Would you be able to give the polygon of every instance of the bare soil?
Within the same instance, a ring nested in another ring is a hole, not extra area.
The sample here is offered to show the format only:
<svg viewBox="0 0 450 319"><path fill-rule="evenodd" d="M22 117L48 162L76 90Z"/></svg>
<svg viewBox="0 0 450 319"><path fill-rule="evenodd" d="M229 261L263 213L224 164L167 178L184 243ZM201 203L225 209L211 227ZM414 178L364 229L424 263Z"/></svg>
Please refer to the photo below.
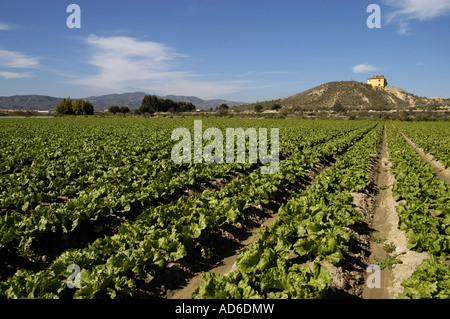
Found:
<svg viewBox="0 0 450 319"><path fill-rule="evenodd" d="M425 253L418 253L407 249L407 239L404 231L400 231L398 227L398 216L396 210L398 204L394 199L392 193L392 187L395 181L394 177L390 172L390 168L392 164L389 159L386 131L384 129L381 147L381 159L380 164L376 178L376 183L379 191L375 199L375 207L372 225L370 226L374 229L373 236L379 240L372 240L371 247L372 254L370 259L373 264L376 258L385 259L387 255L386 249L386 245L390 245L393 250L390 254L402 262L392 265L392 269L386 268L380 271L380 275L381 283L380 288L370 288L364 284L363 299L394 299L403 291L403 287L400 285L402 281L410 277L414 271L416 266L420 264L422 260L430 257Z"/></svg>

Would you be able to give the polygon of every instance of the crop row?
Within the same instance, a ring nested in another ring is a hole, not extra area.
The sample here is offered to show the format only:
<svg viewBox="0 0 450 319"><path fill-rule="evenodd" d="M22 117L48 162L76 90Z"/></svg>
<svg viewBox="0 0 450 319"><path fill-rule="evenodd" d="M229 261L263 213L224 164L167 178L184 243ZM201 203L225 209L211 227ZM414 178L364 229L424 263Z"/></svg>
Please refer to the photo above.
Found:
<svg viewBox="0 0 450 319"><path fill-rule="evenodd" d="M353 199L351 192L361 192L369 184L369 168L376 155L376 148L380 140L383 127L381 122L360 141L348 149L346 153L338 157L333 167L326 170L316 178L314 185L303 193L296 196L279 209L280 218L275 221L272 226L262 229L256 242L239 252L235 270L225 276L220 274L208 273L203 274L204 284L198 287L192 296L196 298L245 298L321 298L329 287L331 277L327 268L317 262L313 263L312 269L306 264L298 264L292 258L292 251L304 261L315 261L323 259L335 264L340 262L351 236L348 227L359 222L360 214L352 207Z"/></svg>
<svg viewBox="0 0 450 319"><path fill-rule="evenodd" d="M416 145L421 148L427 153L432 154L436 159L440 161L448 168L450 168L450 148L448 147L450 144L450 136L448 133L450 130L450 123L448 122L401 122L394 124L400 131L413 140Z"/></svg>
<svg viewBox="0 0 450 319"><path fill-rule="evenodd" d="M448 204L450 200L450 188L448 184L440 180L434 172L430 164L424 161L413 148L409 146L399 131L389 125L388 131L389 155L392 165L392 171L396 180L393 187L393 194L396 201L401 201L396 210L400 219L399 228L406 231L406 235L409 239L408 248L420 251L428 251L433 255L444 255L450 251L450 208Z"/></svg>
<svg viewBox="0 0 450 319"><path fill-rule="evenodd" d="M402 298L439 298L446 299L450 298L450 266L441 262L446 257L450 250L450 189L449 184L442 181L437 177L429 163L425 162L415 150L409 146L399 131L390 124L388 130L389 157L392 164L391 170L396 178L393 187L393 194L395 199L400 202L396 209L399 216L399 229L405 231L408 239L407 248L422 252L427 252L431 254L431 259L426 259L417 267L411 277L400 283L406 289L397 297ZM411 135L409 130L408 135L416 137L416 135Z"/></svg>

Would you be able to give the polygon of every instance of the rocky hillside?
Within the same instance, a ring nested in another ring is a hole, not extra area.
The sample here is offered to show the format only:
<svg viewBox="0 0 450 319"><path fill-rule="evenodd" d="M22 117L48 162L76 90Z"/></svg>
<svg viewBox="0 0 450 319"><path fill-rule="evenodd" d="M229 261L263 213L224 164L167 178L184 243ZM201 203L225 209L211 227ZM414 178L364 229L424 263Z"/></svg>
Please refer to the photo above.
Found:
<svg viewBox="0 0 450 319"><path fill-rule="evenodd" d="M407 92L400 88L392 87L386 87L385 90L399 98L404 101L407 102L410 107L420 108L430 106L450 106L450 100L442 97L419 97Z"/></svg>
<svg viewBox="0 0 450 319"><path fill-rule="evenodd" d="M450 99L440 98L436 98L418 97L399 88L392 87L382 88L375 88L370 85L364 83L353 81L340 81L336 82L329 82L289 97L276 100L259 103L266 109L270 109L272 105L278 104L283 107L294 108L298 108L304 110L334 110L338 111L347 110L390 110L397 109L450 107Z"/></svg>

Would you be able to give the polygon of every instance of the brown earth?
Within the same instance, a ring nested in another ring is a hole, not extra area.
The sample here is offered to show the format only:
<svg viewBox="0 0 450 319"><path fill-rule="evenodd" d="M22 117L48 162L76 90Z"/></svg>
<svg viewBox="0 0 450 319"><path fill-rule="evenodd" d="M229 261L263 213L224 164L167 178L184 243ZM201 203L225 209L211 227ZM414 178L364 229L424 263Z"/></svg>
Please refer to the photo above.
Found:
<svg viewBox="0 0 450 319"><path fill-rule="evenodd" d="M381 164L376 178L376 182L379 192L375 199L375 207L374 216L372 224L374 231L373 236L379 240L372 241L371 248L372 251L371 262L375 262L375 258L385 259L387 257L386 248L388 244L393 251L389 254L402 261L392 265L392 269L386 268L380 271L380 275L381 283L380 287L369 288L367 284L364 286L363 299L391 299L395 298L403 291L403 287L400 285L402 281L410 277L414 271L416 266L420 264L422 260L430 257L425 253L418 253L407 249L407 239L404 231L400 231L398 227L398 216L396 212L396 208L398 204L394 199L392 193L392 187L395 181L394 177L390 172L391 163L389 159L386 131L386 128L383 133L381 152ZM369 276L374 273L371 272L366 275Z"/></svg>

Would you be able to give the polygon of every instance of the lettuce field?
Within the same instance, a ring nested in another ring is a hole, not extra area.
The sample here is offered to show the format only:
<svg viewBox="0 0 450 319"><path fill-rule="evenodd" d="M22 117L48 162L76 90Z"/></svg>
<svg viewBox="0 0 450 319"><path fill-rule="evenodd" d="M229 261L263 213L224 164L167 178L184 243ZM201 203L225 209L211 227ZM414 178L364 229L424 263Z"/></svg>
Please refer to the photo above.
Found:
<svg viewBox="0 0 450 319"><path fill-rule="evenodd" d="M398 122L363 120L249 119L203 118L203 129L217 128L225 134L227 128L279 128L279 167L274 174L262 174L260 168L268 164L247 162L217 163L175 163L170 156L176 141L170 137L176 128L194 129L194 118L63 117L59 118L0 119L0 298L8 299L193 298L203 299L340 298L450 298L450 185L450 122ZM395 221L377 224L377 208L390 201L394 203L383 210ZM379 174L388 174L393 183L380 183ZM374 297L369 290L384 291ZM203 138L205 148L212 142ZM235 256L228 265L226 257Z"/></svg>

